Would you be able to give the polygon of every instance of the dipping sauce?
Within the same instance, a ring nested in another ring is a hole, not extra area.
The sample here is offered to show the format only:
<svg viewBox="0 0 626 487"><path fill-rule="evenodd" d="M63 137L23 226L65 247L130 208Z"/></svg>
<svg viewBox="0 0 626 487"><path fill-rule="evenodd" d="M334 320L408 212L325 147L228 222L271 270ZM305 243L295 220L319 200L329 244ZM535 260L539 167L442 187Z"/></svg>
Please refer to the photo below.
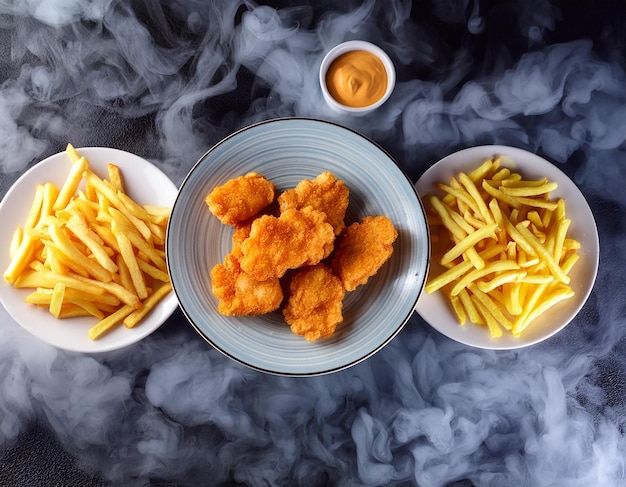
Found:
<svg viewBox="0 0 626 487"><path fill-rule="evenodd" d="M388 81L386 69L380 58L374 54L364 50L355 50L344 53L332 62L327 71L325 80L329 92L336 101L348 107L359 108L370 106L382 98L385 93Z"/></svg>

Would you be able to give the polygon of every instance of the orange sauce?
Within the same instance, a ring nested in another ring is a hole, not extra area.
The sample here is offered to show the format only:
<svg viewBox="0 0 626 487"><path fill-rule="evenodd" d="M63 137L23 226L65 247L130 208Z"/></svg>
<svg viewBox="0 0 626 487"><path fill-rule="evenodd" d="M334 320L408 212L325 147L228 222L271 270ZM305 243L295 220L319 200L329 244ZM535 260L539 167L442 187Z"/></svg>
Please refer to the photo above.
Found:
<svg viewBox="0 0 626 487"><path fill-rule="evenodd" d="M379 57L367 51L361 50L355 50L343 54L333 61L329 67L326 76L326 84L330 94L336 101L346 106L356 108L365 107L373 104L382 98L386 90L388 81L387 74L383 63Z"/></svg>

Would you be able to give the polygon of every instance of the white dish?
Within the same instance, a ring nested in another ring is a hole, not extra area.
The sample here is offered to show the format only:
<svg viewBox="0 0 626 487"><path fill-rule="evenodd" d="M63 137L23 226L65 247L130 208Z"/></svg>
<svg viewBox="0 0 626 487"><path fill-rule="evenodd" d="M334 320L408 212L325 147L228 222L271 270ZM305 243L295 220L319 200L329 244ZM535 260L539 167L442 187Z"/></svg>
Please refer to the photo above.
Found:
<svg viewBox="0 0 626 487"><path fill-rule="evenodd" d="M399 332L412 314L426 277L429 254L428 233L424 213L413 184L386 153L362 135L333 123L307 119L279 119L260 123L244 129L226 138L206 153L189 173L182 185L170 219L166 249L171 280L182 310L198 332L217 349L236 361L260 371L289 376L315 375L337 371L358 363L377 352ZM330 171L350 189L350 200L346 221L347 225L368 215L387 215L399 231L391 259L364 285L345 295L343 312L344 320L333 336L312 343L291 332L280 311L260 316L223 316L217 310L217 301L212 292L209 274L212 267L221 262L231 248L232 228L222 224L210 212L204 200L212 189L232 178L256 171L274 182L279 192L293 187L303 179L312 179L325 170Z"/></svg>
<svg viewBox="0 0 626 487"><path fill-rule="evenodd" d="M503 160L503 165L514 169L528 179L538 179L546 177L550 180L558 183L558 188L551 195L555 198L564 198L566 203L566 214L572 221L567 235L581 242L580 258L570 273L571 281L570 285L576 294L573 298L562 301L532 322L519 338L505 332L501 338L492 338L487 328L467 323L463 326L459 325L447 299L439 292L429 294L425 292L421 295L415 310L434 328L443 334L459 342L479 348L492 349L515 349L535 344L550 337L562 329L575 317L586 301L594 285L599 261L599 241L595 220L587 202L578 188L568 176L555 166L537 155L518 148L494 145L469 148L452 154L442 159L427 170L416 183L416 188L421 198L428 194L442 194L434 187L438 183L448 183L451 177L462 171L469 171L488 158L498 155L509 156ZM435 265L431 263L431 272L437 270Z"/></svg>
<svg viewBox="0 0 626 487"><path fill-rule="evenodd" d="M320 66L319 77L319 81L323 96L330 108L339 113L360 116L371 113L387 101L395 88L396 76L394 65L389 56L379 47L369 42L358 40L353 40L341 43L330 50L324 57ZM373 104L363 107L353 107L345 105L339 102L331 95L327 85L326 78L327 73L331 65L336 59L342 55L353 51L366 51L373 54L379 58L383 64L387 75L387 85L383 96Z"/></svg>
<svg viewBox="0 0 626 487"><path fill-rule="evenodd" d="M31 334L58 348L79 352L99 352L115 350L139 341L157 329L172 313L178 305L175 295L170 292L140 324L131 330L121 326L94 342L88 336L88 331L98 320L94 318L75 318L60 320L53 317L47 310L25 303L24 299L32 290L15 288L0 278L0 301L14 320ZM93 147L76 149L88 159L94 172L103 177L107 177L107 163L112 162L121 168L128 194L139 203L166 206L172 206L177 194L177 187L161 170L147 161L131 153L111 148ZM67 176L71 163L66 154L62 152L51 156L32 167L15 182L0 203L0 218L3 230L0 234L0 268L4 271L10 263L9 250L10 241L15 228L23 225L31 205L36 186L40 183L51 182L60 187Z"/></svg>

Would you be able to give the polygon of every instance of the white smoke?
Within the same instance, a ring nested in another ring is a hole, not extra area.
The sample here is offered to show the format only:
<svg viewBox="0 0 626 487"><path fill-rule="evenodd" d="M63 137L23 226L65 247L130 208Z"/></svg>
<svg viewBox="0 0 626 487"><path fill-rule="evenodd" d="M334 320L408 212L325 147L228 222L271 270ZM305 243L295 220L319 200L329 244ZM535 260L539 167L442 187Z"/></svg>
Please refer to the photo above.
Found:
<svg viewBox="0 0 626 487"><path fill-rule="evenodd" d="M547 42L563 16L551 2L540 0L489 8L475 0L433 2L429 9L406 1L369 1L322 15L313 6L274 8L247 1L176 1L150 2L35 0L0 2L0 31L11 47L1 55L22 69L2 74L0 89L0 174L10 178L67 144L117 146L156 161L178 184L200 155L227 134L254 121L289 115L320 117L349 125L385 146L414 180L435 160L460 148L487 143L510 144L541 153L565 169L582 189L599 216L603 259L595 289L584 311L567 328L546 343L518 351L497 352L466 348L438 334L415 315L392 343L368 361L331 376L293 379L264 375L235 364L205 343L178 313L158 332L126 350L91 356L58 351L28 335L0 309L0 443L10 449L33 423L43 423L86 471L124 485L146 481L215 484L237 481L249 485L403 485L442 486L465 481L474 485L609 486L625 485L624 386L624 293L626 261L622 243L626 230L625 201L626 78L619 55L586 39ZM355 37L375 41L391 55L399 74L395 92L375 116L352 120L333 113L323 103L316 75L326 49ZM474 42L486 44L484 58L476 58Z"/></svg>

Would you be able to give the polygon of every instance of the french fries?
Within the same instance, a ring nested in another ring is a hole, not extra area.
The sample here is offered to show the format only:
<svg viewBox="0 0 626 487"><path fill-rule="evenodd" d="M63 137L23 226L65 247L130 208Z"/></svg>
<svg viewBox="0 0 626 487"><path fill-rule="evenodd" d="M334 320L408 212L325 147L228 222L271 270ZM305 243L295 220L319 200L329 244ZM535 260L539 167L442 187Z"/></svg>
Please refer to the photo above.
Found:
<svg viewBox="0 0 626 487"><path fill-rule="evenodd" d="M501 158L495 157L484 162L468 174L460 173L449 182L435 185L445 196L428 195L424 198L433 243L437 242L441 255L433 255L444 270L429 277L425 287L427 293L441 291L449 298L452 309L460 325L464 325L468 320L477 325L486 326L491 336L497 338L503 336L503 330L518 337L539 316L557 303L574 295L568 274L579 257L580 243L566 236L571 222L565 215L565 203L562 199L550 200L550 194L558 185L545 179L534 181L524 180L521 175L501 166Z"/></svg>
<svg viewBox="0 0 626 487"><path fill-rule="evenodd" d="M24 299L27 303L47 309L55 317L61 319L79 316L92 316L96 322L87 334L95 341L123 323L126 328L134 328L171 290L165 259L164 242L170 208L140 205L126 194L123 175L119 167L111 163L107 165L108 180L100 178L92 169L88 161L69 143L66 152L72 164L64 183L60 189L50 182L37 186L31 207L23 227L18 227L14 232L10 247L11 260L3 275L6 282L17 288L29 288L34 290Z"/></svg>

